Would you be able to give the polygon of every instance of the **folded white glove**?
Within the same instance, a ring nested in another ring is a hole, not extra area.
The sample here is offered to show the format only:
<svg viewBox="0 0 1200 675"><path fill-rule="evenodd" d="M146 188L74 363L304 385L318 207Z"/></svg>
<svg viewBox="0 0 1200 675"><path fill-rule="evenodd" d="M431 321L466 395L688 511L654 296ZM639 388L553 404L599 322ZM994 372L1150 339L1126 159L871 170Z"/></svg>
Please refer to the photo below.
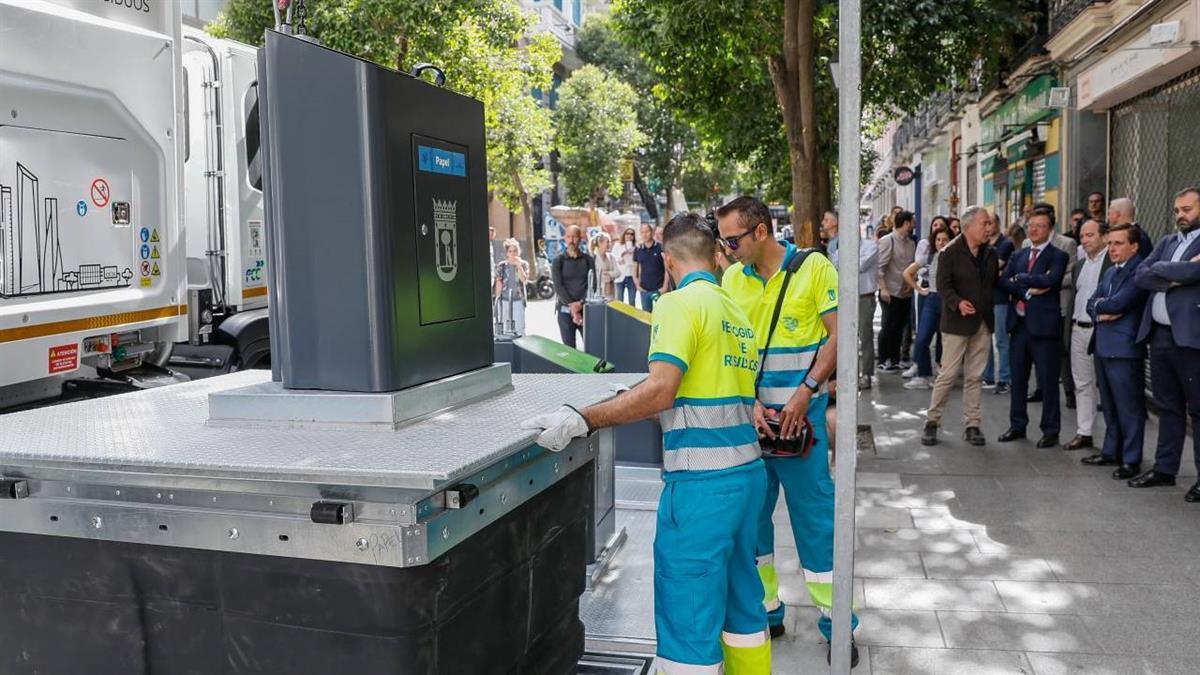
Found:
<svg viewBox="0 0 1200 675"><path fill-rule="evenodd" d="M632 388L624 384L616 383L610 383L609 388L610 392L616 395L629 391Z"/></svg>
<svg viewBox="0 0 1200 675"><path fill-rule="evenodd" d="M521 423L521 427L525 429L542 429L537 439L537 444L554 452L562 451L574 438L587 436L589 429L588 423L576 409L568 405L564 405L555 411L536 416Z"/></svg>

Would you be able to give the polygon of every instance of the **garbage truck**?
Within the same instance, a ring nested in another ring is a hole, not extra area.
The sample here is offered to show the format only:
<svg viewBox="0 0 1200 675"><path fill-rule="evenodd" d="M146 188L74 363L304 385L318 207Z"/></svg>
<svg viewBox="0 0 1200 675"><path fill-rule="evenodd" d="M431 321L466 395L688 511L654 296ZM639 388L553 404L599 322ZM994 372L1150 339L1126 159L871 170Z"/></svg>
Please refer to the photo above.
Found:
<svg viewBox="0 0 1200 675"><path fill-rule="evenodd" d="M83 395L172 383L195 377L269 365L265 247L257 155L256 49L182 27L178 3L152 0L129 3L92 0L0 0L0 158L0 410L57 399L64 393Z"/></svg>

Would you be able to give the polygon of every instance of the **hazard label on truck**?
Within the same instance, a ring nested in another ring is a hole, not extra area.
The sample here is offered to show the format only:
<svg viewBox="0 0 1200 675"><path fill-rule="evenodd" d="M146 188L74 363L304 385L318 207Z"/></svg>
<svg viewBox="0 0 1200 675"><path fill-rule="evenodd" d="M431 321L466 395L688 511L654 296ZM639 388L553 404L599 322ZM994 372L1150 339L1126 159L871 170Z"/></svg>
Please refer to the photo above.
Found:
<svg viewBox="0 0 1200 675"><path fill-rule="evenodd" d="M111 195L109 184L104 178L97 178L92 182L90 191L93 204L99 208L103 208L109 203Z"/></svg>
<svg viewBox="0 0 1200 675"><path fill-rule="evenodd" d="M77 370L79 363L79 353L77 344L66 344L68 345L53 346L49 348L48 361L48 366L49 374L53 374Z"/></svg>

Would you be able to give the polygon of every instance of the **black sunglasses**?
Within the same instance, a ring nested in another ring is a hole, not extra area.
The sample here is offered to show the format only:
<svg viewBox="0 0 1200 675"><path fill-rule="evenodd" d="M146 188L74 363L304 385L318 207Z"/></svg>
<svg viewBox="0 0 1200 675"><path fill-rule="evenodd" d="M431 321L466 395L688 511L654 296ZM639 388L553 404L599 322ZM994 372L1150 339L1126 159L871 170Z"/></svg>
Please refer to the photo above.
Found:
<svg viewBox="0 0 1200 675"><path fill-rule="evenodd" d="M752 234L757 230L757 225L756 227L733 237L723 237L721 239L730 251L735 251L739 248L741 239Z"/></svg>

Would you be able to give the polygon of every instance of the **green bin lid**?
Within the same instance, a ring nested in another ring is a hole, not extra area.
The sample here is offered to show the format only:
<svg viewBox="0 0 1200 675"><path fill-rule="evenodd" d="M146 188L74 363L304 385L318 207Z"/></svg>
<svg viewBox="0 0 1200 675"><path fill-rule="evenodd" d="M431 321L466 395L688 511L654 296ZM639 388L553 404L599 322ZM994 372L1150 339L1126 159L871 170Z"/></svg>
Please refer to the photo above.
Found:
<svg viewBox="0 0 1200 675"><path fill-rule="evenodd" d="M514 346L534 354L561 367L569 372L581 374L602 373L608 373L614 370L613 365L595 356L541 336L529 335L513 340Z"/></svg>

